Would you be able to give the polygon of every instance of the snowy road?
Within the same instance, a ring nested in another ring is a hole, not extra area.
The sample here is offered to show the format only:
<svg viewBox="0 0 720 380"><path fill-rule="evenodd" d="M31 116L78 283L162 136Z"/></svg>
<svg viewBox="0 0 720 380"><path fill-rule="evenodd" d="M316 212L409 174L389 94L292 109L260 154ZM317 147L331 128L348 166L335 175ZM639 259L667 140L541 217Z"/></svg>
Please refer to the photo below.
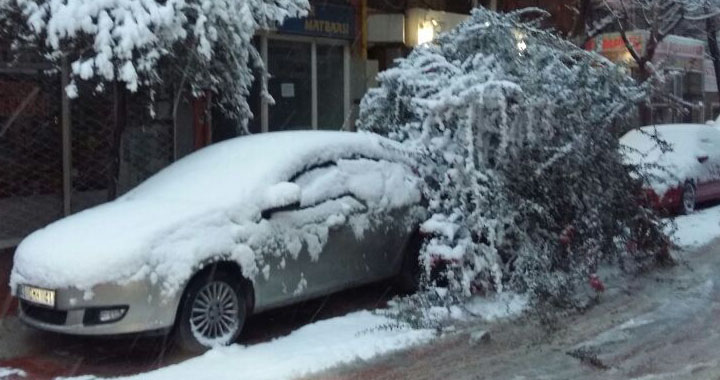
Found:
<svg viewBox="0 0 720 380"><path fill-rule="evenodd" d="M690 247L682 255L684 263L676 267L664 269L633 279L608 275L604 278L609 288L602 296L599 304L583 314L564 317L557 321L557 330L549 333L532 321L525 319L490 325L467 326L464 333L445 337L432 344L372 361L348 366L314 377L318 379L436 379L441 378L466 379L720 379L720 239L714 237L720 236L720 206L678 219L678 243ZM485 329L490 332L491 339L488 343L471 344L470 333Z"/></svg>

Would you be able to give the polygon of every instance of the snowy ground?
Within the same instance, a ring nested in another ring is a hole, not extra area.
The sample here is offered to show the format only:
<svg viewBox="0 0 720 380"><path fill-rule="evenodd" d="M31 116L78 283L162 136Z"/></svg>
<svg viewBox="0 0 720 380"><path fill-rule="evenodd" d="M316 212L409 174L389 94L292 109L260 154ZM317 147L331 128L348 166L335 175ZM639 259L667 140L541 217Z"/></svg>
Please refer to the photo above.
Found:
<svg viewBox="0 0 720 380"><path fill-rule="evenodd" d="M185 378L223 380L247 379L258 380L291 379L306 376L344 364L367 361L383 355L425 344L436 338L435 331L398 326L396 321L369 311L363 310L309 324L298 329L285 336L267 342L245 345L240 344L214 349L201 356L149 372L121 378L129 380L159 380ZM462 317L491 322L517 315L524 310L527 300L523 297L510 294L503 294L489 299L476 298L466 305L465 310L473 316L466 314ZM73 379L92 380L100 377L82 376Z"/></svg>
<svg viewBox="0 0 720 380"><path fill-rule="evenodd" d="M720 282L714 274L720 272L720 228L720 205L677 218L676 243L685 249L686 264L634 279L609 275L604 280L608 287L599 304L583 315L570 316L558 322L558 331L548 334L544 329L525 319L506 319L521 312L526 302L523 298L507 294L491 299L475 299L466 306L466 310L479 317L463 322L456 333L436 338L431 330L385 329L392 321L368 311L357 311L308 324L284 336L258 343L248 342L214 350L196 358L128 378L133 379L235 379L346 378L350 379L379 378L472 378L489 376L528 378L716 378L720 373L720 364L715 353L720 352L720 326L715 326L720 310ZM10 368L0 368L0 377L21 378L23 373ZM479 331L489 331L491 339L482 344L473 338ZM471 354L473 361L465 360Z"/></svg>
<svg viewBox="0 0 720 380"><path fill-rule="evenodd" d="M383 357L367 362L342 367L317 375L312 379L433 379L442 378L465 379L701 379L720 379L720 316L720 236L720 206L677 218L676 242L684 248L682 264L633 278L610 274L603 278L608 288L596 305L583 313L567 315L556 320L550 331L528 317L491 324L484 323L470 324L456 334L437 339L433 344ZM479 331L487 332L490 338L479 343L474 337Z"/></svg>
<svg viewBox="0 0 720 380"><path fill-rule="evenodd" d="M720 235L720 205L714 207L700 210L688 216L680 216L675 218L677 229L674 234L674 241L680 246L687 249L697 248L708 243Z"/></svg>
<svg viewBox="0 0 720 380"><path fill-rule="evenodd" d="M294 378L344 363L348 363L357 360L367 360L379 355L420 343L428 342L433 336L433 332L428 330L398 329L385 329L381 327L393 323L389 319L375 315L367 311L359 311L344 316L317 322L301 328L287 336L265 343L248 346L234 345L227 347L215 349L199 357L151 372L128 378L129 379L171 380L183 378L202 379L283 379Z"/></svg>

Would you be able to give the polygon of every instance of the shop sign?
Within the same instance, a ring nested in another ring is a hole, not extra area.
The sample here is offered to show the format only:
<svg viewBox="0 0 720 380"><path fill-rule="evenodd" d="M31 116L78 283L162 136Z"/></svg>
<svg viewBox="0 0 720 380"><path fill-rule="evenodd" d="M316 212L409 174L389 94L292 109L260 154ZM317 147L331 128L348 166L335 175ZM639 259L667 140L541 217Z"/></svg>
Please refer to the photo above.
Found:
<svg viewBox="0 0 720 380"><path fill-rule="evenodd" d="M669 36L659 44L654 57L654 62L662 62L666 67L671 68L695 71L700 72L704 71L704 60L705 50L703 41L677 36Z"/></svg>
<svg viewBox="0 0 720 380"><path fill-rule="evenodd" d="M600 37L600 42L599 51L604 54L613 52L618 53L623 52L627 52L626 45L620 33L613 33L609 34L605 34ZM638 53L642 54L644 46L644 37L641 33L633 32L626 33L626 35L631 44Z"/></svg>
<svg viewBox="0 0 720 380"><path fill-rule="evenodd" d="M664 66L668 68L697 71L703 71L704 47L702 41L678 36L669 36L657 46L653 61L657 63L661 62ZM627 62L634 65L632 57L627 49L624 41L619 33L609 33L597 37L596 42L586 45L586 49L596 51L615 62ZM645 31L633 31L627 33L627 37L634 49L641 55L645 54L646 42L649 33Z"/></svg>
<svg viewBox="0 0 720 380"><path fill-rule="evenodd" d="M333 5L313 5L311 12L306 18L295 18L286 20L284 24L278 29L280 32L318 37L322 37L353 40L355 36L355 15L354 10L351 6Z"/></svg>
<svg viewBox="0 0 720 380"><path fill-rule="evenodd" d="M668 36L659 45L656 53L669 55L680 56L691 58L704 58L704 43L701 41L688 38L673 36Z"/></svg>

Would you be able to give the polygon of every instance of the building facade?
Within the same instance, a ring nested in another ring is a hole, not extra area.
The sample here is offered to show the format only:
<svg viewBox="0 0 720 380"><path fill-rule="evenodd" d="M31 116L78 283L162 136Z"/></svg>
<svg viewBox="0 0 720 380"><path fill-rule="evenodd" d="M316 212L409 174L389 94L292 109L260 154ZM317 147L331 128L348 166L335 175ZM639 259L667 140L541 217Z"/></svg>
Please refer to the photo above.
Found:
<svg viewBox="0 0 720 380"><path fill-rule="evenodd" d="M165 89L154 93L151 117L147 93L129 94L120 86L82 83L78 99L69 99L63 90L67 76L30 52L17 59L10 59L9 46L0 44L0 249L14 246L30 232L62 217L115 198L174 161L206 145L240 135L238 125L213 106L212 95L196 99ZM258 73L248 101L255 116L248 126L251 133L304 129L353 130L359 104L368 87L372 86L381 64L392 64L390 57L405 55L412 45L405 40L406 26L417 35L419 28L432 25L434 33L457 22L457 14L468 16L472 1L442 0L393 1L377 0L311 0L312 10L307 18L289 20L277 29L259 32L253 40L270 74L269 79ZM394 15L401 26L399 40L387 42L369 42L369 19L376 14ZM261 96L266 91L272 98Z"/></svg>
<svg viewBox="0 0 720 380"><path fill-rule="evenodd" d="M706 74L706 42L697 39L669 34L658 46L653 59L653 64L664 69L670 73L666 77L666 86L652 97L652 123L656 124L673 123L704 123L714 112L711 104L705 104L706 92L712 89L711 83L716 79ZM636 71L635 63L619 33L607 33L599 36L590 41L587 48L595 51L614 62L627 66L630 71ZM642 55L646 48L649 36L648 32L644 30L627 31L627 36L636 51ZM670 104L672 98L679 99L692 107L681 108Z"/></svg>

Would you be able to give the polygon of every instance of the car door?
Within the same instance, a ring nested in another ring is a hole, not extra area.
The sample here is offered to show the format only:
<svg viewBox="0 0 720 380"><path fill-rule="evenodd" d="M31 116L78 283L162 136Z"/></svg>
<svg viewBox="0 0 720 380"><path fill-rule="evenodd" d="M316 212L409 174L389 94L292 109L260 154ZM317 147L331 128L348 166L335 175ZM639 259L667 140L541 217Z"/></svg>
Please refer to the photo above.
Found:
<svg viewBox="0 0 720 380"><path fill-rule="evenodd" d="M698 159L702 164L707 174L702 200L720 199L720 131L714 128L709 127L703 129L700 135L700 140L699 144L701 152Z"/></svg>
<svg viewBox="0 0 720 380"><path fill-rule="evenodd" d="M292 258L283 264L292 274L283 284L277 285L285 289L285 303L323 295L357 285L389 277L398 272L401 263L403 247L411 229L404 219L412 202L403 202L388 196L388 191L401 194L409 192L396 183L388 183L388 177L393 174L397 177L398 168L386 162L357 158L324 163L310 168L298 174L290 180L300 187L300 202L295 207L274 212L268 220L279 234L285 235ZM399 181L403 186L416 187L415 183ZM300 271L298 276L295 269L290 270L290 266L297 267ZM389 168L396 173L389 173L382 168Z"/></svg>
<svg viewBox="0 0 720 380"><path fill-rule="evenodd" d="M404 248L411 233L417 229L418 220L413 219L412 210L421 200L417 178L406 165L396 162L363 158L341 159L337 163L340 171L346 179L345 185L350 193L365 204L367 209L364 213L353 217L350 221L350 228L346 233L345 241L357 243L358 249L359 261L354 267L349 277L360 283L387 278L398 273L403 258ZM358 260L357 256L353 259Z"/></svg>
<svg viewBox="0 0 720 380"><path fill-rule="evenodd" d="M300 188L300 200L297 204L264 211L263 217L269 226L272 237L268 238L271 242L269 251L265 255L257 292L262 304L260 309L283 305L322 295L351 286L357 282L356 276L360 268L364 266L362 241L352 238L352 227L367 211L367 206L348 191L336 162L328 162L316 165L296 174L290 181Z"/></svg>

